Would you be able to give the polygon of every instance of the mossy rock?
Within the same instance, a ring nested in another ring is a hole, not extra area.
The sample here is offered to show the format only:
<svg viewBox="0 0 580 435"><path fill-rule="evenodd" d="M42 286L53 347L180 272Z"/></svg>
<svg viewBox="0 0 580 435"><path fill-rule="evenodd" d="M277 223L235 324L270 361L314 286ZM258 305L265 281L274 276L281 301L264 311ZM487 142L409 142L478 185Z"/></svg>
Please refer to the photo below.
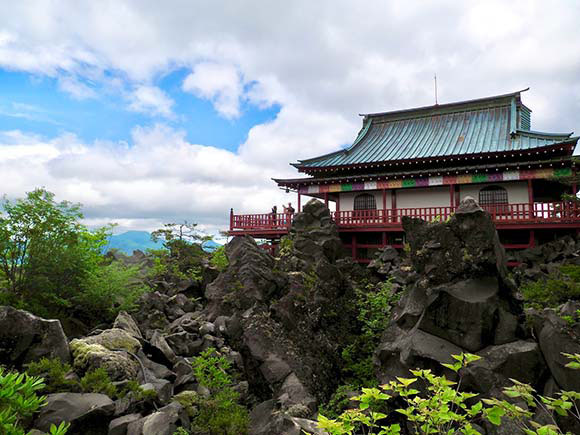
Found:
<svg viewBox="0 0 580 435"><path fill-rule="evenodd" d="M174 396L172 400L178 403L184 407L188 413L191 418L197 413L197 404L199 403L200 397L198 393L190 390L185 390Z"/></svg>
<svg viewBox="0 0 580 435"><path fill-rule="evenodd" d="M112 381L122 380L136 380L139 372L139 365L129 354L124 351L111 350L100 344L87 342L86 339L76 339L71 341L70 346L73 356L73 364L74 368L82 373L99 368L105 369Z"/></svg>
<svg viewBox="0 0 580 435"><path fill-rule="evenodd" d="M109 350L125 350L129 352L136 353L141 347L140 341L124 330L119 328L113 328L105 330L99 334L81 339L88 344L98 344L103 346Z"/></svg>

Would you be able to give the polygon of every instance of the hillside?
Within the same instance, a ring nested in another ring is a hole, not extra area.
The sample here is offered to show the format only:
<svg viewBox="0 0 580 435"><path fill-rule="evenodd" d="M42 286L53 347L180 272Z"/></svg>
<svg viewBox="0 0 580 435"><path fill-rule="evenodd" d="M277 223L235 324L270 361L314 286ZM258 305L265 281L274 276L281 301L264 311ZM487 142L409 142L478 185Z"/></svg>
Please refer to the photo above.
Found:
<svg viewBox="0 0 580 435"><path fill-rule="evenodd" d="M155 242L151 240L151 234L146 231L127 231L127 232L111 236L109 240L109 244L107 245L106 250L116 249L129 255L131 255L134 250L140 250L144 252L148 249L158 249L162 248L162 242Z"/></svg>

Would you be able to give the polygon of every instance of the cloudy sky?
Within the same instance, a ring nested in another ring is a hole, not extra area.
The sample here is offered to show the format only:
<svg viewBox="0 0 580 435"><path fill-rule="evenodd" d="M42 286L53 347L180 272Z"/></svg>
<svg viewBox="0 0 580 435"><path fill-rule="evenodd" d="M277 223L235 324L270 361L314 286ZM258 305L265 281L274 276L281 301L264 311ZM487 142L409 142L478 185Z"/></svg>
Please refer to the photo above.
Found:
<svg viewBox="0 0 580 435"><path fill-rule="evenodd" d="M282 193L269 178L297 176L288 163L338 149L352 141L361 125L358 113L392 110L433 104L433 74L437 72L440 103L499 94L530 87L523 100L532 110L532 129L552 131L580 131L580 1L339 1L210 1L176 0L24 1L0 0L0 193L12 198L43 185L59 198L83 203L89 226L117 222L119 229L155 229L164 222L190 220L212 234L227 226L230 206L239 212L267 212L274 203L295 201L295 196Z"/></svg>

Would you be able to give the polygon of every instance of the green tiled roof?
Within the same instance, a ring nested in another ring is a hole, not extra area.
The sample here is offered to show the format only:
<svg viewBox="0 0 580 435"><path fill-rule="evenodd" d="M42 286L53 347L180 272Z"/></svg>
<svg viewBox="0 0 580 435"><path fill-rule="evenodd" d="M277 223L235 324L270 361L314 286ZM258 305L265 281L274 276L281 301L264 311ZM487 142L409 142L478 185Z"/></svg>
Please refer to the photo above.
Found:
<svg viewBox="0 0 580 435"><path fill-rule="evenodd" d="M571 140L572 133L546 133L530 131L530 110L520 102L520 91L515 93L475 100L394 112L365 115L363 127L352 145L347 149L315 158L301 161L293 165L298 167L311 168L345 166L367 163L420 159L439 157L526 150L548 146Z"/></svg>

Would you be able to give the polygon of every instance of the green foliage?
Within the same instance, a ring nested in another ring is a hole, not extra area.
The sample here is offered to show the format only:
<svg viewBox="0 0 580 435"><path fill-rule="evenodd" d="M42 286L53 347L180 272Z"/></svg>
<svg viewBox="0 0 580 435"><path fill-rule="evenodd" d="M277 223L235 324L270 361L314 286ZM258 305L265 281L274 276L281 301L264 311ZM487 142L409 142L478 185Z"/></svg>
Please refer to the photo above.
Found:
<svg viewBox="0 0 580 435"><path fill-rule="evenodd" d="M215 349L210 348L194 359L192 365L196 379L201 385L209 389L211 394L209 398L198 397L196 414L192 417L192 426L198 430L207 432L212 435L230 435L247 434L249 421L247 409L238 404L239 394L232 388L233 380L231 374L231 363L224 357L218 354Z"/></svg>
<svg viewBox="0 0 580 435"><path fill-rule="evenodd" d="M293 249L293 242L290 238L286 237L282 237L280 241L279 249L279 253L280 257L282 257L290 255Z"/></svg>
<svg viewBox="0 0 580 435"><path fill-rule="evenodd" d="M554 414L573 417L580 421L578 406L580 399L580 393L576 392L564 391L551 398L538 395L531 386L512 379L513 385L504 389L504 394L510 399L520 399L528 405L525 409L509 401L496 398L473 401L477 394L459 391L459 383L448 380L445 376L436 376L429 370L410 370L413 378L399 378L377 388L363 388L361 394L353 399L359 402L359 409L350 409L333 419L320 414L318 420L318 426L332 435L349 435L357 433L387 435L395 435L401 433L401 425L397 423L387 423L393 416L377 410L377 407L396 397L405 404L394 411L403 416L414 433L423 434L459 434L478 435L472 425L473 420L484 418L494 425L500 426L504 417L511 420L527 435L558 435L562 433L554 418ZM444 366L460 375L460 370L481 357L471 354L451 355L456 362ZM532 420L535 408L542 408L552 421L549 425L542 425ZM580 369L580 354L563 354L572 360L566 367L572 369ZM414 387L420 379L425 387L422 392Z"/></svg>
<svg viewBox="0 0 580 435"><path fill-rule="evenodd" d="M105 369L99 368L86 372L83 377L79 378L72 376L66 379L67 375L74 374L72 367L68 364L64 364L58 359L52 359L42 358L41 360L27 364L26 368L26 372L29 376L42 377L44 381L41 392L47 394L51 393L68 392L99 393L105 394L114 399L120 398L132 392L138 400L150 399L152 394L155 398L155 391L145 391L141 389L138 383L134 381L130 381L122 388L117 388L112 382Z"/></svg>
<svg viewBox="0 0 580 435"><path fill-rule="evenodd" d="M335 418L339 416L344 410L348 408L351 399L350 399L349 395L352 391L356 391L358 387L351 385L340 385L336 390L330 399L327 403L319 407L319 414L322 414L328 417Z"/></svg>
<svg viewBox="0 0 580 435"><path fill-rule="evenodd" d="M109 264L103 264L89 273L84 283L82 292L74 298L76 304L90 311L103 321L112 321L120 311L133 311L136 307L136 303L139 297L150 290L139 278L139 266L126 266L120 262L114 261Z"/></svg>
<svg viewBox="0 0 580 435"><path fill-rule="evenodd" d="M0 301L32 312L43 317L58 318L74 317L91 324L109 320L127 300L132 301L135 289L128 282L134 274L133 270L123 274L117 266L104 266L103 250L111 231L111 227L102 228L91 232L79 222L83 217L79 204L73 204L66 201L56 202L53 194L43 189L37 189L28 193L25 198L13 201L3 200L0 215Z"/></svg>
<svg viewBox="0 0 580 435"><path fill-rule="evenodd" d="M547 280L542 280L525 284L521 288L522 293L527 303L536 307L555 307L569 299L576 300L580 299L580 266L576 265L566 265L560 267L559 272L551 274Z"/></svg>
<svg viewBox="0 0 580 435"><path fill-rule="evenodd" d="M73 379L66 379L66 376L72 372L72 367L68 364L64 364L57 358L53 359L43 358L38 361L32 362L26 365L26 371L29 376L43 377L45 386L41 389L43 393L54 393L68 391L77 391L79 386L77 381Z"/></svg>
<svg viewBox="0 0 580 435"><path fill-rule="evenodd" d="M46 398L37 394L44 388L44 384L41 378L15 372L8 372L4 369L0 367L0 433L10 435L24 435L25 431L22 425L46 403ZM64 435L67 431L70 425L65 422L61 422L58 426L52 425L50 429L50 435Z"/></svg>
<svg viewBox="0 0 580 435"><path fill-rule="evenodd" d="M86 393L101 393L115 399L119 393L116 386L112 382L104 368L97 368L97 369L89 371L80 379L80 386L82 391Z"/></svg>
<svg viewBox="0 0 580 435"><path fill-rule="evenodd" d="M209 256L202 248L201 243L212 238L203 236L196 230L196 225L186 222L179 224L173 223L165 224L164 228L157 230L152 233L152 238L154 242L161 241L165 249L151 250L147 251L153 256L154 263L154 267L151 273L151 278L162 280L169 282L177 282L185 280L191 280L196 282L200 282L202 278L202 267L203 261Z"/></svg>
<svg viewBox="0 0 580 435"><path fill-rule="evenodd" d="M229 264L229 261L226 254L225 246L220 246L211 254L210 261L210 265L216 268L220 272L226 269Z"/></svg>
<svg viewBox="0 0 580 435"><path fill-rule="evenodd" d="M362 288L355 289L357 316L360 326L360 334L353 338L353 342L342 350L342 357L345 364L343 374L346 378L346 383L357 387L373 385L374 379L372 355L379 342L382 333L389 323L392 309L399 299L401 294L393 293L391 281L386 281L375 285L369 284Z"/></svg>
<svg viewBox="0 0 580 435"><path fill-rule="evenodd" d="M183 428L184 427L180 427L175 431L174 431L173 435L190 435L190 432Z"/></svg>

